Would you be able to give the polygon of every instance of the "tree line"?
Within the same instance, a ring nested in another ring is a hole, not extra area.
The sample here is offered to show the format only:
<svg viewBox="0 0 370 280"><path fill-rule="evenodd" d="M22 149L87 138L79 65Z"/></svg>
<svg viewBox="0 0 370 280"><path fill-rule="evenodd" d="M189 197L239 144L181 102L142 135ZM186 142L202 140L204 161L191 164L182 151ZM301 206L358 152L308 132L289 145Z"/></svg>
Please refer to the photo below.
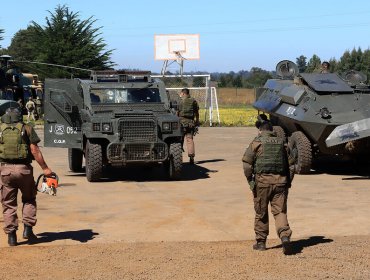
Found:
<svg viewBox="0 0 370 280"><path fill-rule="evenodd" d="M22 61L29 61L68 66L85 69L99 69L99 70L112 68L115 64L111 60L111 55L113 50L107 50L107 45L102 37L100 31L102 27L95 27L96 20L92 17L82 20L78 12L73 12L65 5L58 5L53 12L48 11L49 15L46 18L46 25L44 26L34 21L25 29L19 30L13 37L9 47L0 49L0 55L6 54L12 56L21 71L37 73L42 78L48 77L63 78L67 78L72 76L85 77L89 76L89 72L70 68L54 67L32 63L22 63ZM0 29L0 41L3 39L1 35L4 33L4 29Z"/></svg>
<svg viewBox="0 0 370 280"><path fill-rule="evenodd" d="M112 50L107 49L107 45L102 37L101 27L95 27L96 21L92 16L86 19L81 19L79 13L71 11L66 5L58 5L53 12L48 11L49 15L45 18L46 22L45 27L34 21L25 29L21 29L14 35L8 48L0 48L0 55L7 54L13 57L23 72L30 72L39 74L40 78L51 77L68 78L72 76L89 77L89 72L72 69L49 67L44 65L25 63L21 61L28 61L70 66L75 68L94 69L111 69L116 65L111 59ZM216 81L219 87L252 88L262 86L266 80L275 77L275 71L269 71L253 66L249 71L243 70L236 72L232 71L228 73L211 73L211 80ZM350 70L360 71L369 77L370 67L370 49L364 50L355 47L352 51L345 51L339 60L332 58L328 61L330 65L330 71L343 74ZM304 54L296 58L296 63L301 73L318 72L323 61L315 53L309 60ZM0 26L0 43L3 38L4 30Z"/></svg>
<svg viewBox="0 0 370 280"><path fill-rule="evenodd" d="M272 78L276 75L276 71L267 71L253 66L250 71L243 70L238 72L220 73L211 73L212 80L217 81L219 87L253 88L262 86L268 79ZM327 61L330 65L330 72L335 72L342 76L350 70L360 71L368 77L370 74L370 50L368 49L364 51L360 48L354 48L352 51L346 50L339 60L332 58ZM320 57L315 54L308 60L304 55L297 56L295 63L296 63L300 73L308 73L319 72L321 69L321 64L325 61L320 59Z"/></svg>

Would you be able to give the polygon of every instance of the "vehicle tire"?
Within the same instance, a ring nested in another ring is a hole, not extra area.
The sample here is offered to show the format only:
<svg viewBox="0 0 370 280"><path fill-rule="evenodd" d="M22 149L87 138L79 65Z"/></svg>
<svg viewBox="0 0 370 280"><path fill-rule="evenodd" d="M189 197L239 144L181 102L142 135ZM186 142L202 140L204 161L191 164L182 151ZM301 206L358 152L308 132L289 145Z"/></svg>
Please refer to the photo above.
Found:
<svg viewBox="0 0 370 280"><path fill-rule="evenodd" d="M82 150L73 148L69 148L68 151L68 157L69 167L72 172L79 172L82 170L83 154Z"/></svg>
<svg viewBox="0 0 370 280"><path fill-rule="evenodd" d="M182 150L181 143L171 143L169 149L169 158L167 163L166 166L169 179L174 180L176 180L180 178L182 169Z"/></svg>
<svg viewBox="0 0 370 280"><path fill-rule="evenodd" d="M308 139L304 134L304 133L300 131L295 131L289 138L288 144L290 152L290 156L294 158L295 166L295 173L300 174L308 174L310 171L312 163L312 148L311 143Z"/></svg>
<svg viewBox="0 0 370 280"><path fill-rule="evenodd" d="M284 129L280 126L273 126L273 130L276 134L279 137L284 139L284 142L286 142L286 135Z"/></svg>
<svg viewBox="0 0 370 280"><path fill-rule="evenodd" d="M103 164L102 155L103 157L102 150L102 146L99 144L88 140L86 144L85 158L86 164L86 176L88 181L90 182L94 182L99 181L102 175L102 169L103 171L102 162Z"/></svg>

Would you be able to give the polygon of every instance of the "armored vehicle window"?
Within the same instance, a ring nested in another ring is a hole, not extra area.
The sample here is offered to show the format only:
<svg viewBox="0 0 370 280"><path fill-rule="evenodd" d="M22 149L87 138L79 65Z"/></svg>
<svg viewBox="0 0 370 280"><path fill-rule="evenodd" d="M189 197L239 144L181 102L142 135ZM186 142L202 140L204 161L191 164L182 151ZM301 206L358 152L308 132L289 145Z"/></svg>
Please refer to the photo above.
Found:
<svg viewBox="0 0 370 280"><path fill-rule="evenodd" d="M155 88L152 89L148 88L143 88L139 89L133 88L126 88L124 89L91 89L90 94L91 103L93 104L122 103L126 103L149 102L161 102L160 94L159 89Z"/></svg>

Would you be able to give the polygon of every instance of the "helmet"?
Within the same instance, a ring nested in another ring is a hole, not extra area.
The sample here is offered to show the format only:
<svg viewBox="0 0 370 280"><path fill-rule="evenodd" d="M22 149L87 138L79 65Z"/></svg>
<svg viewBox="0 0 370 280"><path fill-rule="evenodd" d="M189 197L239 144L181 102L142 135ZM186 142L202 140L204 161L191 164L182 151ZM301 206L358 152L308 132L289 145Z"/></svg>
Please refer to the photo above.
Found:
<svg viewBox="0 0 370 280"><path fill-rule="evenodd" d="M17 108L11 107L7 109L6 108L5 114L1 117L1 121L4 123L10 124L13 123L17 123L23 121L23 117L19 109Z"/></svg>

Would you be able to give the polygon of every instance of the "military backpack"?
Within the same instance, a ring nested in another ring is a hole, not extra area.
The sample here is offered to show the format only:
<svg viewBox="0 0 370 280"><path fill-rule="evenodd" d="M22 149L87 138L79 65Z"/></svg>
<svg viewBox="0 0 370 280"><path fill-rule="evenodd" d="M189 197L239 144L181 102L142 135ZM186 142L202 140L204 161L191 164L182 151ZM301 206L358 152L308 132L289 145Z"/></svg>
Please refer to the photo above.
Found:
<svg viewBox="0 0 370 280"><path fill-rule="evenodd" d="M29 146L26 142L23 136L25 132L24 125L23 123L18 123L14 125L3 123L0 126L0 159L5 161L20 160L26 160L30 158Z"/></svg>

